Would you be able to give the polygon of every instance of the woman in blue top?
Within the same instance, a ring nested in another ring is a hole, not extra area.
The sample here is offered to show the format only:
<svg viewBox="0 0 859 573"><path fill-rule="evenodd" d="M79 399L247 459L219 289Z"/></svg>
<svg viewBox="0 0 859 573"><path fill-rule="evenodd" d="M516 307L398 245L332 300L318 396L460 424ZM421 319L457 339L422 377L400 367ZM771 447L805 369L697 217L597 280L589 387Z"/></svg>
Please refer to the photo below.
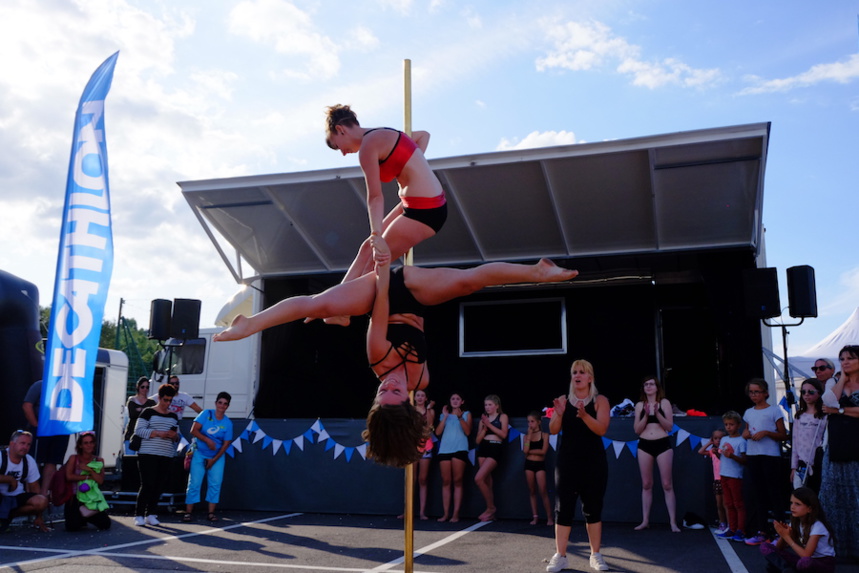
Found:
<svg viewBox="0 0 859 573"><path fill-rule="evenodd" d="M472 430L470 413L464 410L464 401L459 393L453 393L450 398L449 403L443 407L435 433L440 437L438 457L442 481L442 497L444 514L438 521L458 522L463 493L463 485L462 481L468 458L468 436ZM450 508L451 489L453 497L453 512L451 515Z"/></svg>
<svg viewBox="0 0 859 573"><path fill-rule="evenodd" d="M206 497L208 504L208 520L213 522L218 520L215 511L219 499L225 461L224 454L232 441L233 433L232 423L225 413L231 402L231 394L221 391L217 396L214 410L207 409L202 411L193 422L191 433L196 439L196 450L192 457L189 480L186 492L186 512L182 518L184 522L190 522L194 505L200 501L202 480L205 474L208 483Z"/></svg>

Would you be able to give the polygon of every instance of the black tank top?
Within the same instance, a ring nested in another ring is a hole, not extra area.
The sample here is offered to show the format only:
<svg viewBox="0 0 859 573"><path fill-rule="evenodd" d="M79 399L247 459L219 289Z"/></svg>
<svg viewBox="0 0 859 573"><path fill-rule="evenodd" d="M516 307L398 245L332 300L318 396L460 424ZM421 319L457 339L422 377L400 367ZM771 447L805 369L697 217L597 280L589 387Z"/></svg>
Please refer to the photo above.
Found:
<svg viewBox="0 0 859 573"><path fill-rule="evenodd" d="M559 447L559 463L563 461L571 462L579 465L586 464L588 459L605 458L605 449L603 445L602 437L594 433L576 413L577 409L573 402L568 402L562 420L562 430L561 443ZM584 409L587 413L596 418L595 400L587 404Z"/></svg>

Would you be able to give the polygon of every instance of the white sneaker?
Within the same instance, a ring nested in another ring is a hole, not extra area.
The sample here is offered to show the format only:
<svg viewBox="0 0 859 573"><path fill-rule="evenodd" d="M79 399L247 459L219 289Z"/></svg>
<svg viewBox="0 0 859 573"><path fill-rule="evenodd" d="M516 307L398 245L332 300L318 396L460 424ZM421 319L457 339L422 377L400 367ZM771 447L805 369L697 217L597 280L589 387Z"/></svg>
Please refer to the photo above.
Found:
<svg viewBox="0 0 859 573"><path fill-rule="evenodd" d="M601 553L597 552L590 555L589 565L592 569L600 571L608 571L609 569L602 556Z"/></svg>
<svg viewBox="0 0 859 573"><path fill-rule="evenodd" d="M134 525L137 526L144 526L145 522L144 517L140 516L135 516L134 519Z"/></svg>
<svg viewBox="0 0 859 573"><path fill-rule="evenodd" d="M145 520L146 524L152 526L156 526L160 525L160 523L156 516L152 515L147 515Z"/></svg>
<svg viewBox="0 0 859 573"><path fill-rule="evenodd" d="M546 571L550 573L556 573L569 568L567 557L563 556L556 552L552 557L547 567L546 566Z"/></svg>

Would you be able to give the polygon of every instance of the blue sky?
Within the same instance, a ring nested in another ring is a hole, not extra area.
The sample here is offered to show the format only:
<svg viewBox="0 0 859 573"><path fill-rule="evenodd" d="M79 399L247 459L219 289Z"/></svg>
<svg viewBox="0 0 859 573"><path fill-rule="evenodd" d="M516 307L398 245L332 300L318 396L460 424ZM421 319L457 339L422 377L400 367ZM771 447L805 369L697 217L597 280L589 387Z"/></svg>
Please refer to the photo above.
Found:
<svg viewBox="0 0 859 573"><path fill-rule="evenodd" d="M806 263L815 267L820 317L791 330L791 355L813 345L846 319L859 302L859 258L855 257L852 214L859 210L857 144L859 133L859 1L688 2L680 0L412 1L408 0L320 1L249 0L236 2L93 0L3 0L0 15L0 268L37 284L44 306L50 303L74 112L83 87L96 66L116 50L121 51L106 109L116 255L106 316L115 321L120 296L126 301L125 314L148 326L150 301L155 298L202 298L202 326L210 326L223 303L237 288L179 192L175 181L352 166L356 158L340 156L323 145L323 107L337 102L352 104L364 125L402 126L402 59L413 60L413 128L431 131L430 158L522 147L591 142L764 121L772 122L764 206L768 265L778 267L784 307L787 303L785 268Z"/></svg>

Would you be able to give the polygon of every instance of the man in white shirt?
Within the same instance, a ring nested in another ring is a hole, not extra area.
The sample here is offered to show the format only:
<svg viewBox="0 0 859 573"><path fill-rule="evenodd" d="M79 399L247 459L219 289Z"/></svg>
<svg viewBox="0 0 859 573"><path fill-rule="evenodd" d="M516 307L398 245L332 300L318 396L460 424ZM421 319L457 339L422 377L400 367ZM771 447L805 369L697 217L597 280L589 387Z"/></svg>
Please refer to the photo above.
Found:
<svg viewBox="0 0 859 573"><path fill-rule="evenodd" d="M180 420L183 418L184 412L186 407L190 407L195 413L200 413L202 409L189 394L179 391L180 381L178 376L171 375L168 382L177 391L168 410L175 413ZM149 397L157 401L157 393Z"/></svg>
<svg viewBox="0 0 859 573"><path fill-rule="evenodd" d="M39 493L39 485L40 473L35 459L28 454L33 442L33 436L30 432L18 430L11 435L8 449L0 453L0 513L0 533L6 530L14 517L22 515L37 515L34 525L44 532L48 530L41 515L48 505L48 499Z"/></svg>

